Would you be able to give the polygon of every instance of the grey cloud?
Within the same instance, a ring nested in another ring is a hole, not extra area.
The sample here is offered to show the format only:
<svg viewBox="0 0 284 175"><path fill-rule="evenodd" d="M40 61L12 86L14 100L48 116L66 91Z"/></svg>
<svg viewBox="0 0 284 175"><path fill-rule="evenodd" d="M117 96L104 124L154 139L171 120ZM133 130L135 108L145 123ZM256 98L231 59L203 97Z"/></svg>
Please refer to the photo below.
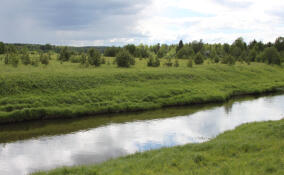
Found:
<svg viewBox="0 0 284 175"><path fill-rule="evenodd" d="M79 1L69 0L51 0L47 1L31 0L4 0L0 9L0 19L3 25L0 29L0 38L6 42L30 42L35 41L44 43L49 41L54 42L61 40L96 40L118 38L128 38L135 37L141 38L145 37L135 30L138 21L143 17L140 12L152 2L149 0L144 1L134 0L83 0Z"/></svg>

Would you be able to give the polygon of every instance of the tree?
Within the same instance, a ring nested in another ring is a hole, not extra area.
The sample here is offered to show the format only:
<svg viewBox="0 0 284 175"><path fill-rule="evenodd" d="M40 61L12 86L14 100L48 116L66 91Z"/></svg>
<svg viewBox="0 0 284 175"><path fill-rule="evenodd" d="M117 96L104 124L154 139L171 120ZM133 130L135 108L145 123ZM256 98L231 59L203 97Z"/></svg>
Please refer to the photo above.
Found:
<svg viewBox="0 0 284 175"><path fill-rule="evenodd" d="M251 48L253 49L250 49L248 56L249 60L253 62L257 60L256 59L257 53L255 48Z"/></svg>
<svg viewBox="0 0 284 175"><path fill-rule="evenodd" d="M88 62L90 65L99 66L101 65L101 53L97 50L93 48L91 49L89 49L88 52Z"/></svg>
<svg viewBox="0 0 284 175"><path fill-rule="evenodd" d="M49 44L44 44L46 45L42 45L41 44L40 49L45 52L52 50L53 46Z"/></svg>
<svg viewBox="0 0 284 175"><path fill-rule="evenodd" d="M80 60L80 64L83 65L87 64L88 62L87 63L87 58L86 54L83 53L81 56Z"/></svg>
<svg viewBox="0 0 284 175"><path fill-rule="evenodd" d="M168 50L169 50L167 45L165 44L163 44L160 48L157 54L158 58L162 58L163 57L167 54Z"/></svg>
<svg viewBox="0 0 284 175"><path fill-rule="evenodd" d="M201 39L198 43L198 41L193 41L191 44L194 51L196 53L200 52L203 47L203 42Z"/></svg>
<svg viewBox="0 0 284 175"><path fill-rule="evenodd" d="M58 59L63 62L65 61L69 61L69 60L71 56L71 54L67 47L65 47L61 49L60 54Z"/></svg>
<svg viewBox="0 0 284 175"><path fill-rule="evenodd" d="M178 58L182 58L186 59L193 55L194 54L194 50L189 46L187 45L185 46L177 52L177 56Z"/></svg>
<svg viewBox="0 0 284 175"><path fill-rule="evenodd" d="M49 63L50 58L49 54L43 53L40 55L40 60L41 64L43 64L47 66Z"/></svg>
<svg viewBox="0 0 284 175"><path fill-rule="evenodd" d="M264 51L264 53L263 57L265 61L267 61L268 64L275 64L279 65L281 64L280 55L276 48L274 47L268 47L270 48L266 48Z"/></svg>
<svg viewBox="0 0 284 175"><path fill-rule="evenodd" d="M120 67L130 67L130 65L134 65L135 64L135 60L131 54L130 54L128 50L124 49L120 51L119 51L116 56L116 62L119 68Z"/></svg>
<svg viewBox="0 0 284 175"><path fill-rule="evenodd" d="M155 59L153 55L151 55L148 60L147 65L149 67L159 67L160 65L160 61L156 56Z"/></svg>
<svg viewBox="0 0 284 175"><path fill-rule="evenodd" d="M184 45L183 46L183 42L184 41L180 40L178 45L176 49L176 53L181 49L182 49Z"/></svg>
<svg viewBox="0 0 284 175"><path fill-rule="evenodd" d="M104 52L104 56L111 57L115 57L120 48L112 46L113 47L110 47L106 48Z"/></svg>
<svg viewBox="0 0 284 175"><path fill-rule="evenodd" d="M0 42L0 54L4 54L5 52L5 44L2 42Z"/></svg>
<svg viewBox="0 0 284 175"><path fill-rule="evenodd" d="M27 65L31 63L31 58L30 60L29 54L30 53L26 52L22 54L21 59L22 63L25 65Z"/></svg>
<svg viewBox="0 0 284 175"><path fill-rule="evenodd" d="M129 44L123 47L130 53L130 54L134 56L135 50L136 50L136 46L133 44Z"/></svg>
<svg viewBox="0 0 284 175"><path fill-rule="evenodd" d="M199 52L195 55L194 60L195 64L203 64L203 55Z"/></svg>
<svg viewBox="0 0 284 175"><path fill-rule="evenodd" d="M242 37L240 37L236 39L232 45L237 47L238 48L242 51L246 49L246 47L247 47L245 42L244 41Z"/></svg>
<svg viewBox="0 0 284 175"><path fill-rule="evenodd" d="M225 43L223 47L224 52L227 54L231 53L230 52L230 45L226 43Z"/></svg>
<svg viewBox="0 0 284 175"><path fill-rule="evenodd" d="M284 51L284 37L278 37L275 42L275 46L279 52Z"/></svg>

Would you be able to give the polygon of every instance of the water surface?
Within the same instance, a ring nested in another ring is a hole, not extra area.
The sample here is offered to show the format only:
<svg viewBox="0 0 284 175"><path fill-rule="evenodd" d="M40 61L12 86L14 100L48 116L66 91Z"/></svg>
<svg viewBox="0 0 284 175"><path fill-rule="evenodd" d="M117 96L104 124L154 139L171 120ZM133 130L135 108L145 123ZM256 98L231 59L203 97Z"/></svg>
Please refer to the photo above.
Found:
<svg viewBox="0 0 284 175"><path fill-rule="evenodd" d="M173 108L162 109L154 111L119 115L107 115L99 117L92 117L79 119L32 122L24 123L13 125L6 125L0 126L0 175L26 174L40 170L47 170L62 166L67 166L98 163L113 158L141 151L191 143L198 143L206 141L227 130L233 129L237 126L248 122L272 120L278 120L284 118L284 95L258 97L248 97L230 101L224 104L214 104L197 106Z"/></svg>

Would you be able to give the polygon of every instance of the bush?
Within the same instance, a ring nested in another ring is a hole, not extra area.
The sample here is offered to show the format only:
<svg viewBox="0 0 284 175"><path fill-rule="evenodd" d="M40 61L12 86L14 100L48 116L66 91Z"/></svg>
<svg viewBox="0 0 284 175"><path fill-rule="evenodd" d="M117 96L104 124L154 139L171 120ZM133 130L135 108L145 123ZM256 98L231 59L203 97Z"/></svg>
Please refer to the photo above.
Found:
<svg viewBox="0 0 284 175"><path fill-rule="evenodd" d="M4 63L7 64L9 64L10 60L10 54L6 54L4 59Z"/></svg>
<svg viewBox="0 0 284 175"><path fill-rule="evenodd" d="M124 49L120 51L119 51L116 57L116 60L115 61L119 68L120 67L130 67L130 65L134 65L135 64L135 60L131 54L125 49Z"/></svg>
<svg viewBox="0 0 284 175"><path fill-rule="evenodd" d="M21 60L24 65L27 65L31 63L31 60L28 53L24 53L23 55L22 53Z"/></svg>
<svg viewBox="0 0 284 175"><path fill-rule="evenodd" d="M41 54L40 56L40 60L41 64L48 65L49 64L50 56L49 54Z"/></svg>
<svg viewBox="0 0 284 175"><path fill-rule="evenodd" d="M233 56L229 55L227 58L227 64L230 65L234 65L236 61L235 60Z"/></svg>
<svg viewBox="0 0 284 175"><path fill-rule="evenodd" d="M93 48L89 50L88 53L88 62L90 65L99 66L100 66L101 62L101 53L97 50Z"/></svg>
<svg viewBox="0 0 284 175"><path fill-rule="evenodd" d="M229 55L225 56L221 61L221 63L230 65L234 65L236 61L235 60L233 56Z"/></svg>
<svg viewBox="0 0 284 175"><path fill-rule="evenodd" d="M87 56L84 54L82 54L80 58L80 62L82 66L83 65L87 64Z"/></svg>
<svg viewBox="0 0 284 175"><path fill-rule="evenodd" d="M75 63L80 63L81 61L81 57L78 55L74 55L70 57L70 62Z"/></svg>
<svg viewBox="0 0 284 175"><path fill-rule="evenodd" d="M31 63L29 63L33 66L37 67L39 65L40 59L39 61L38 57L34 57L31 59Z"/></svg>
<svg viewBox="0 0 284 175"><path fill-rule="evenodd" d="M13 54L12 53L11 57L8 58L10 59L9 62L15 67L17 67L19 63L19 57L17 55Z"/></svg>
<svg viewBox="0 0 284 175"><path fill-rule="evenodd" d="M180 58L186 59L193 55L194 54L194 50L190 47L188 46L184 46L184 47L180 49L177 53L177 57Z"/></svg>
<svg viewBox="0 0 284 175"><path fill-rule="evenodd" d="M160 61L156 56L155 60L153 56L150 56L149 60L148 58L147 66L150 67L159 67L160 65Z"/></svg>
<svg viewBox="0 0 284 175"><path fill-rule="evenodd" d="M71 57L71 53L68 49L67 47L63 47L65 48L61 49L60 54L58 60L62 61L60 62L69 61L70 57Z"/></svg>
<svg viewBox="0 0 284 175"><path fill-rule="evenodd" d="M203 64L203 55L199 52L195 55L194 60L195 64Z"/></svg>
<svg viewBox="0 0 284 175"><path fill-rule="evenodd" d="M113 46L111 47L106 48L104 52L104 56L111 57L115 57L118 52L120 48L118 48Z"/></svg>
<svg viewBox="0 0 284 175"><path fill-rule="evenodd" d="M265 61L269 64L275 64L279 65L281 64L280 55L276 48L274 47L268 47L270 48L266 48L264 51L263 57Z"/></svg>
<svg viewBox="0 0 284 175"><path fill-rule="evenodd" d="M220 57L216 56L213 58L214 62L215 63L219 63L219 58Z"/></svg>

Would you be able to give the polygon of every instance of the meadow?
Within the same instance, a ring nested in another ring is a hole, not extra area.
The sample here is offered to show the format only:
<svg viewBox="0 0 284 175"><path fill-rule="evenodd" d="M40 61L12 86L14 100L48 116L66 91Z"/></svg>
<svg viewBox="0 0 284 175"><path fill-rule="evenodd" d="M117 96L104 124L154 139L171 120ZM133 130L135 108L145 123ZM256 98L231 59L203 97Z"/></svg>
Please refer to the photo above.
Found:
<svg viewBox="0 0 284 175"><path fill-rule="evenodd" d="M204 64L191 67L187 66L188 60L184 59L178 59L179 67L171 67L165 66L166 59L161 59L161 67L147 67L147 59L136 59L136 64L128 68L118 68L114 61L115 57L105 57L105 63L98 67L81 65L80 63L60 62L56 60L57 55L53 54L48 66L41 64L37 66L25 65L20 64L16 68L11 65L6 65L1 61L0 66L0 123L6 123L55 118L69 118L101 114L106 113L114 113L145 110L165 107L213 102L221 102L227 100L232 96L247 94L256 94L273 91L283 90L284 84L284 69L280 66L253 62L249 64L238 62L234 65L230 65L218 63L213 63L209 60L205 60Z"/></svg>

